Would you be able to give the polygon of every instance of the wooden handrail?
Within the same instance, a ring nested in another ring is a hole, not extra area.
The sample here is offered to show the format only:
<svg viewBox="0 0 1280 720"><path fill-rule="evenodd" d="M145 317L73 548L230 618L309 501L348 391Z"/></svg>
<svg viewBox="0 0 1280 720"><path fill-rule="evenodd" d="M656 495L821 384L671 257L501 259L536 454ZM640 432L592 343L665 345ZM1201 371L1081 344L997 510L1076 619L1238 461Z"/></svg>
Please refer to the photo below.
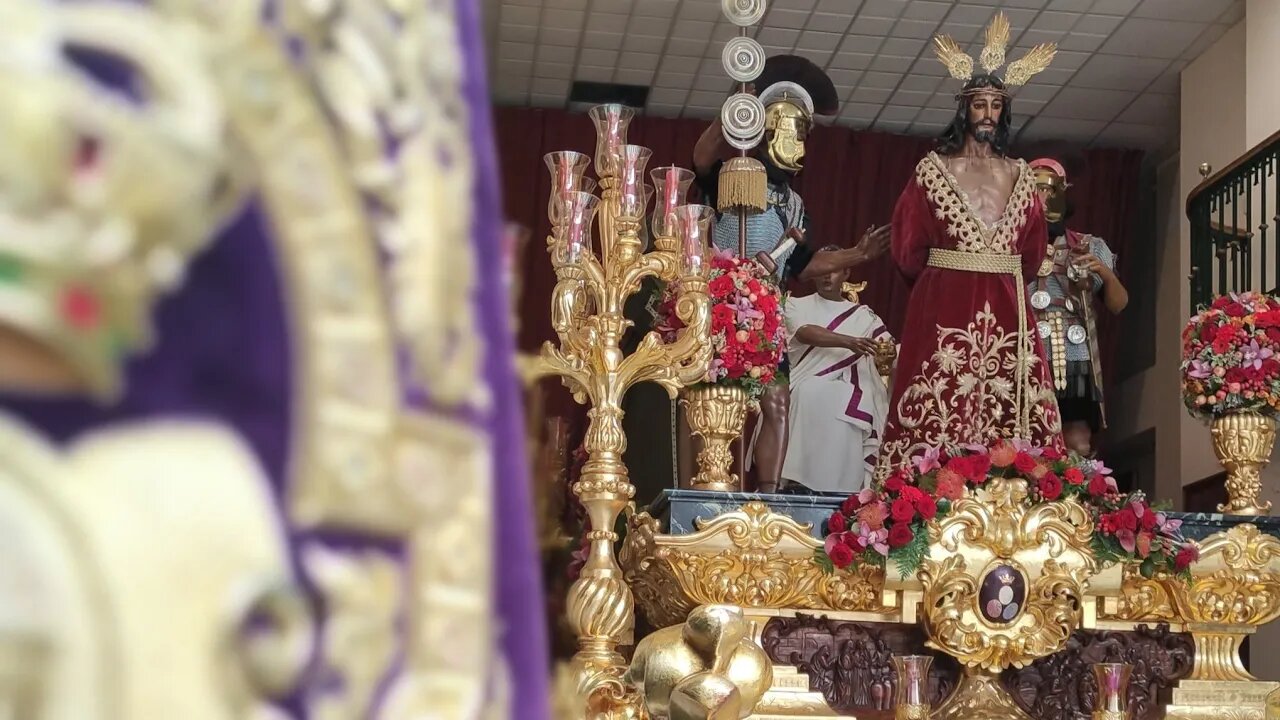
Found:
<svg viewBox="0 0 1280 720"><path fill-rule="evenodd" d="M1188 195L1184 208L1184 213L1191 220L1191 207L1203 192L1225 178L1235 173L1238 169L1252 160L1269 147L1280 141L1280 130L1277 131L1237 158L1225 167L1209 176L1196 186Z"/></svg>

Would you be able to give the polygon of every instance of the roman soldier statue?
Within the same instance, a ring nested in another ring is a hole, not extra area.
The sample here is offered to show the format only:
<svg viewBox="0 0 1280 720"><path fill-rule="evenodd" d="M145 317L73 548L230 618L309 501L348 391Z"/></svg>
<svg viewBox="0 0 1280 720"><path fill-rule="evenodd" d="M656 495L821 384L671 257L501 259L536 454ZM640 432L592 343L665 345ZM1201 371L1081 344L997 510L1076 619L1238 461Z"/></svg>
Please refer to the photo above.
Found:
<svg viewBox="0 0 1280 720"><path fill-rule="evenodd" d="M803 168L806 144L815 114L832 115L838 111L838 99L833 82L817 65L799 56L783 55L771 57L750 89L758 94L766 110L764 139L752 153L763 164L767 177L766 208L745 218L745 246L747 256L756 258L774 273L780 282L784 279L795 244L803 241L806 219L803 200L792 187L792 180ZM761 399L761 426L754 445L754 459L758 467L758 489L769 492L777 487L786 453L789 399L785 361L775 383ZM727 158L735 154L725 139L719 119L704 132L695 147L693 162L698 184L708 205L724 207L720 195ZM714 243L718 248L736 253L740 248L740 216L733 212L722 212L716 224ZM875 242L860 243L860 254L847 264L852 265L875 257L884 250L887 230L880 230Z"/></svg>
<svg viewBox="0 0 1280 720"><path fill-rule="evenodd" d="M1092 436L1106 426L1103 398L1103 387L1093 300L1100 295L1107 311L1118 314L1128 303L1127 292L1115 273L1115 257L1104 239L1066 228L1066 223L1071 214L1066 191L1070 186L1063 165L1052 158L1041 158L1030 163L1037 190L1044 202L1049 241L1046 257L1029 287L1040 339L1046 346L1063 425L1064 440L1069 448L1087 456L1092 454Z"/></svg>

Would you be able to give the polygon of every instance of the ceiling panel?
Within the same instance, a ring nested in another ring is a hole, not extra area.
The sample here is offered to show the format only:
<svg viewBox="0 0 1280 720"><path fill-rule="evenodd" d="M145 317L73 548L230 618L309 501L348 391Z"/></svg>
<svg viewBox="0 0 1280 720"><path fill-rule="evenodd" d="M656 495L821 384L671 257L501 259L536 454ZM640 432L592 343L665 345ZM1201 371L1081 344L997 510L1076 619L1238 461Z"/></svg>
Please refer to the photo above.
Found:
<svg viewBox="0 0 1280 720"><path fill-rule="evenodd" d="M959 86L934 59L929 40L938 32L949 33L974 57L980 52L984 27L998 7L1008 14L1014 29L1011 58L1038 42L1058 42L1060 51L1054 65L1015 94L1015 127L1028 139L1056 139L1160 149L1177 143L1179 72L1244 16L1244 0L769 0L765 21L749 31L770 53L799 53L827 68L843 101L837 124L892 132L935 133L954 114L954 94ZM571 83L577 80L650 86L648 112L662 116L708 118L714 116L730 87L719 62L723 42L738 31L721 17L720 0L485 0L495 103L546 107L567 106Z"/></svg>

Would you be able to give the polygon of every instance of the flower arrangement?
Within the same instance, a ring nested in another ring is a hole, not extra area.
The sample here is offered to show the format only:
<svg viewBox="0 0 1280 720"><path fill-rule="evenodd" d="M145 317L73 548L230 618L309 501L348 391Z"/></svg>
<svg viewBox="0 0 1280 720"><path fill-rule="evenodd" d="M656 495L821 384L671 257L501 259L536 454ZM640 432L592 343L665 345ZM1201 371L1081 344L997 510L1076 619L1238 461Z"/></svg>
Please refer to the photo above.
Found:
<svg viewBox="0 0 1280 720"><path fill-rule="evenodd" d="M711 259L708 287L711 303L711 334L713 345L713 357L706 380L710 384L743 386L752 400L757 400L767 387L774 382L785 350L785 331L782 315L783 297L772 276L759 263L717 250ZM659 287L650 303L650 310L655 319L654 328L668 343L684 325L675 313L676 295L672 286Z"/></svg>
<svg viewBox="0 0 1280 720"><path fill-rule="evenodd" d="M1018 441L1001 442L991 447L973 446L947 456L935 449L913 460L913 467L890 475L878 489L867 488L847 499L827 521L824 547L815 551L815 560L830 572L860 562L883 566L888 558L895 560L905 577L916 572L928 552L927 522L948 516L955 501L994 479L1020 479L1026 481L1029 491L1026 503L1037 504L1075 497L1089 509L1094 523L1093 551L1100 561L1138 562L1143 576L1152 577L1159 571L1189 577L1189 567L1198 557L1198 549L1181 536L1180 523L1151 506L1141 492L1121 493L1105 464Z"/></svg>
<svg viewBox="0 0 1280 720"><path fill-rule="evenodd" d="M1274 417L1280 414L1280 323L1280 302L1275 297L1252 291L1221 296L1190 319L1182 334L1182 386L1184 403L1192 415L1207 420L1231 412L1255 412Z"/></svg>

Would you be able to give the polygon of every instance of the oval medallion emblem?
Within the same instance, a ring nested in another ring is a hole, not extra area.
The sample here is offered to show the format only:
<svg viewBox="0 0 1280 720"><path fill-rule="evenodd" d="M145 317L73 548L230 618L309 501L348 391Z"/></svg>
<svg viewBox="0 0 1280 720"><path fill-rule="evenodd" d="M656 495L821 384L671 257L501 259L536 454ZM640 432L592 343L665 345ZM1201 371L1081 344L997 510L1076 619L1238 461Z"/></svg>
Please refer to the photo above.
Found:
<svg viewBox="0 0 1280 720"><path fill-rule="evenodd" d="M982 581L979 593L979 610L986 621L995 624L1006 624L1012 622L1021 613L1025 600L1026 588L1025 579L1020 571L1007 565L998 565L989 572Z"/></svg>

